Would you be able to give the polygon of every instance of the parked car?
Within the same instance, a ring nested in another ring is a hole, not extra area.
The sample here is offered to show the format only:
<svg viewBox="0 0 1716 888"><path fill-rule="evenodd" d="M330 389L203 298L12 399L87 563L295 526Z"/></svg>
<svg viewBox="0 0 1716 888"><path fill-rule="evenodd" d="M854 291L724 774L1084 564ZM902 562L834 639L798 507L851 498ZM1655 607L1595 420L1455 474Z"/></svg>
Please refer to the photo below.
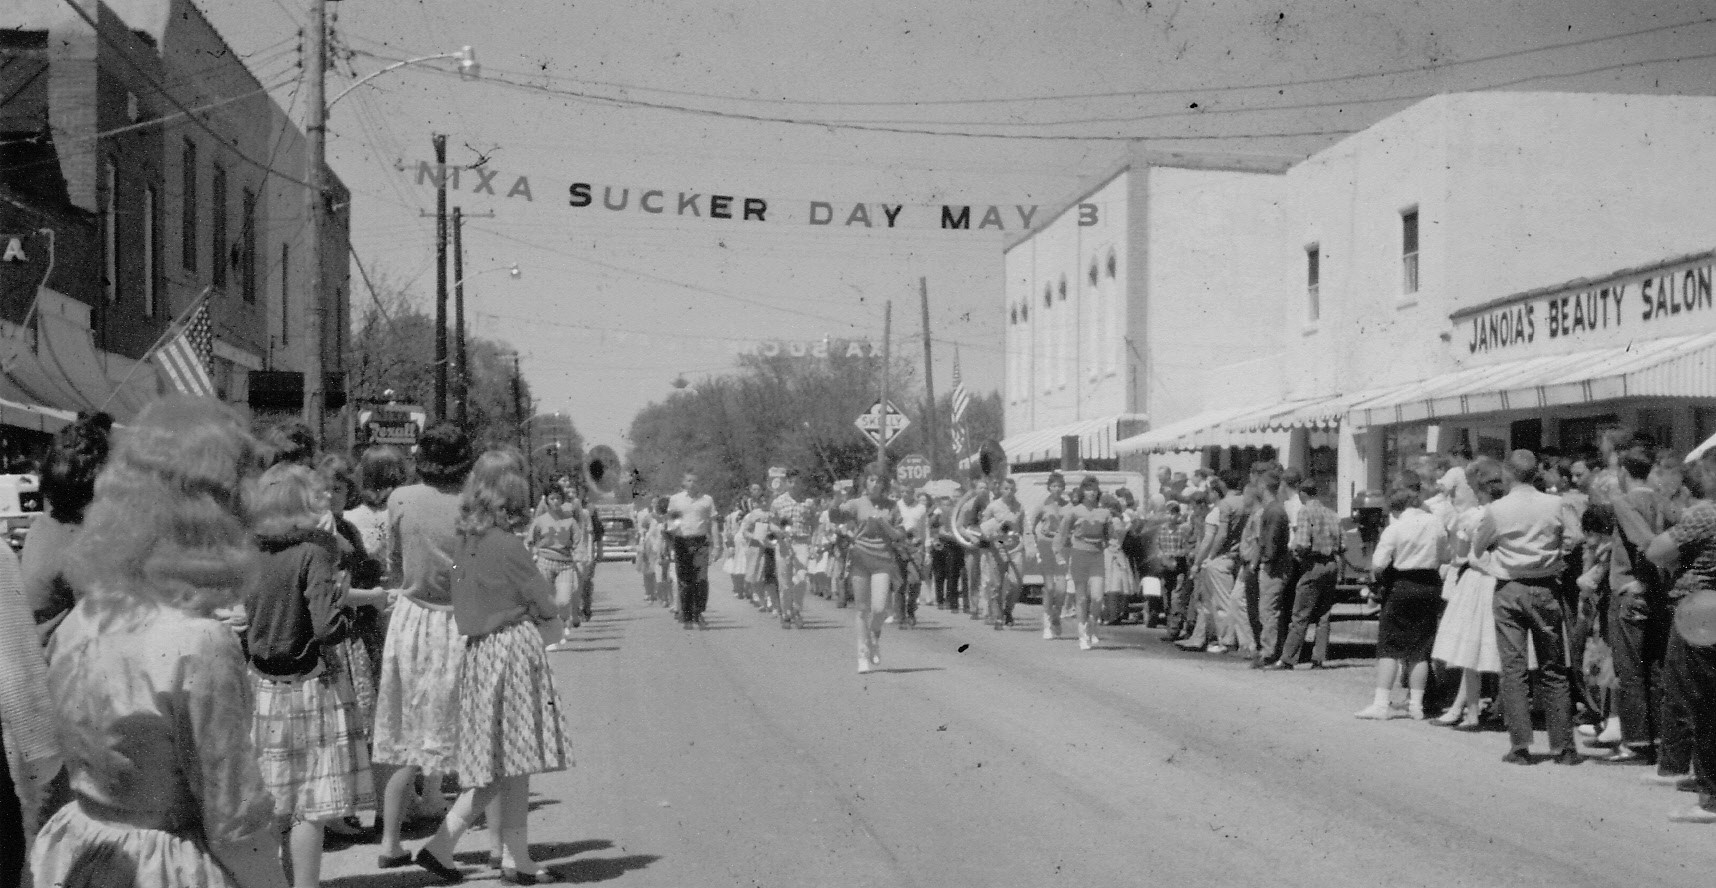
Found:
<svg viewBox="0 0 1716 888"><path fill-rule="evenodd" d="M636 527L631 507L623 504L602 504L593 507L593 520L600 522L602 527L602 561L629 560L636 556L638 543Z"/></svg>

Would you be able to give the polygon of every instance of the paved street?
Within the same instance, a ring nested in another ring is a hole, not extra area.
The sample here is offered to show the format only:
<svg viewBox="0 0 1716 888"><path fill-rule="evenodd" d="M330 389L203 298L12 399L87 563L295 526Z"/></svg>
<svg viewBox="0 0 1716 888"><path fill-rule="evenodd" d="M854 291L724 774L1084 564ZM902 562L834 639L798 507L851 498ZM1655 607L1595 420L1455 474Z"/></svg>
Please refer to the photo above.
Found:
<svg viewBox="0 0 1716 888"><path fill-rule="evenodd" d="M804 631L786 631L733 597L723 575L713 582L709 631L684 632L663 609L644 606L638 577L627 564L608 564L599 572L596 620L581 629L579 650L552 655L575 737L576 769L535 779L531 830L535 853L567 881L646 886L977 886L1260 885L1525 886L1708 885L1716 864L1716 831L1665 822L1664 813L1692 797L1637 785L1638 768L1504 766L1502 734L1467 735L1408 721L1359 722L1350 715L1369 699L1369 660L1339 661L1334 670L1249 672L1238 658L1177 652L1142 627L1123 628L1100 652L1080 653L1075 640L1041 641L1034 607L1021 607L1021 627L1002 633L930 608L917 630L885 630L881 672L858 676L850 613L812 597ZM329 854L325 885L370 888L425 885L431 877L417 871L374 872L372 844ZM475 879L496 879L482 863L489 834L474 830L460 854Z"/></svg>

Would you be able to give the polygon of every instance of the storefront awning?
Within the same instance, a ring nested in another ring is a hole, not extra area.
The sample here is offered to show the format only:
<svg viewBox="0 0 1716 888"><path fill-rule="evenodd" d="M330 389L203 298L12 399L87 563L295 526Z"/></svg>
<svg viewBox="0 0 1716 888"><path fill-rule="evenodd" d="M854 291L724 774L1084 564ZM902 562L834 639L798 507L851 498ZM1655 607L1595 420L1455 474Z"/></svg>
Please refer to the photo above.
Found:
<svg viewBox="0 0 1716 888"><path fill-rule="evenodd" d="M1184 450L1195 450L1205 445L1196 442L1195 435L1216 430L1226 421L1261 410L1262 404L1236 408L1223 408L1206 411L1122 440L1114 447L1118 454L1147 453L1161 453Z"/></svg>
<svg viewBox="0 0 1716 888"><path fill-rule="evenodd" d="M1487 364L1388 389L1351 405L1346 419L1357 427L1427 421L1448 417L1591 403L1631 397L1716 397L1716 332L1634 342L1621 346Z"/></svg>
<svg viewBox="0 0 1716 888"><path fill-rule="evenodd" d="M1008 436L1000 442L1010 464L1033 462L1061 458L1062 438L1067 437L1078 437L1081 459L1112 459L1118 455L1117 444L1128 430L1125 426L1142 422L1147 418L1144 414L1120 413ZM962 466L968 464L971 458L962 461Z"/></svg>

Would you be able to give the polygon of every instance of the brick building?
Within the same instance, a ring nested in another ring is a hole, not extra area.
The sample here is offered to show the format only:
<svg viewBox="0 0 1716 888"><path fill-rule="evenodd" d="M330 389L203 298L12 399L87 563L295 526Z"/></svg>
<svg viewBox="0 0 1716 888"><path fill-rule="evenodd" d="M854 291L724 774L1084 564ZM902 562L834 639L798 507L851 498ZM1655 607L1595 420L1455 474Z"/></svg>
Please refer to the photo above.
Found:
<svg viewBox="0 0 1716 888"><path fill-rule="evenodd" d="M291 411L310 337L301 329L308 283L305 214L306 140L298 127L256 78L190 0L82 1L98 32L62 0L23 0L0 15L0 235L21 236L27 259L0 264L0 424L28 416L36 431L50 431L78 410L107 408L123 421L156 393L159 383L144 357L174 321L208 292L215 339L212 374L223 399L273 419ZM331 217L324 227L324 357L330 406L342 406L348 299L349 202L343 185L329 172ZM46 268L51 237L54 268Z"/></svg>

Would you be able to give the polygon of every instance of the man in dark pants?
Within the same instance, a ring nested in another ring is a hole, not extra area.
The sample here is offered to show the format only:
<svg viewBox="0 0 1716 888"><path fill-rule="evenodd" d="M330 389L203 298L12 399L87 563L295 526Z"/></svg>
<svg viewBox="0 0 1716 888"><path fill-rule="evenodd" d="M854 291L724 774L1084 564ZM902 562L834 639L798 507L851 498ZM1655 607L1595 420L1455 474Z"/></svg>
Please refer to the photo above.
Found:
<svg viewBox="0 0 1716 888"><path fill-rule="evenodd" d="M1677 524L1651 542L1646 555L1665 577L1684 571L1675 588L1687 594L1677 603L1668 647L1663 712L1663 746L1656 775L1647 775L1648 782L1676 784L1695 773L1699 804L1670 813L1670 821L1716 824L1716 632L1707 603L1716 588L1716 502L1716 453L1708 452L1688 473L1688 484L1701 498L1685 510Z"/></svg>
<svg viewBox="0 0 1716 888"><path fill-rule="evenodd" d="M1559 497L1536 490L1533 483L1538 471L1536 456L1529 450L1515 450L1501 466L1508 493L1485 506L1472 536L1472 552L1490 554L1490 570L1498 580L1493 603L1501 665L1501 705L1510 738L1510 749L1502 761L1513 764L1535 764L1529 752L1534 733L1530 696L1534 689L1545 714L1551 756L1557 764L1576 765L1583 761L1574 744L1570 689L1564 642L1566 623L1560 584L1564 556L1581 542L1581 530L1568 524L1566 504ZM1528 690L1527 638L1535 648L1540 667L1535 688Z"/></svg>
<svg viewBox="0 0 1716 888"><path fill-rule="evenodd" d="M937 502L929 520L934 595L936 607L944 609L958 609L959 586L965 563L965 554L951 530L953 520L952 503L949 497L942 497Z"/></svg>
<svg viewBox="0 0 1716 888"><path fill-rule="evenodd" d="M1279 659L1272 664L1272 668L1287 670L1295 668L1307 634L1331 611L1336 599L1339 554L1342 546L1339 518L1317 498L1319 488L1315 479L1304 479L1299 486L1300 508L1290 534L1289 547L1294 556L1297 579L1294 594L1291 624L1282 645ZM1321 668L1323 664L1315 661L1312 667Z"/></svg>
<svg viewBox="0 0 1716 888"><path fill-rule="evenodd" d="M1257 576L1257 606L1254 612L1259 623L1257 655L1252 668L1262 668L1280 659L1284 641L1282 627L1286 609L1288 582L1293 572L1293 558L1290 547L1291 531L1281 497L1295 495L1283 487L1281 474L1266 472L1260 479L1267 502L1259 517L1259 556Z"/></svg>
<svg viewBox="0 0 1716 888"><path fill-rule="evenodd" d="M681 617L685 628L708 628L703 614L708 600L708 572L710 537L715 509L713 498L701 492L699 479L695 472L686 472L683 477L682 491L673 495L669 501L670 531L681 597Z"/></svg>
<svg viewBox="0 0 1716 888"><path fill-rule="evenodd" d="M1672 617L1664 586L1644 552L1665 526L1661 499L1647 484L1655 460L1650 448L1637 446L1618 454L1622 490L1610 500L1616 523L1609 570L1610 605L1607 622L1618 688L1616 696L1623 740L1614 752L1596 759L1604 764L1655 764L1655 741L1661 733L1657 717L1662 706L1663 668Z"/></svg>

